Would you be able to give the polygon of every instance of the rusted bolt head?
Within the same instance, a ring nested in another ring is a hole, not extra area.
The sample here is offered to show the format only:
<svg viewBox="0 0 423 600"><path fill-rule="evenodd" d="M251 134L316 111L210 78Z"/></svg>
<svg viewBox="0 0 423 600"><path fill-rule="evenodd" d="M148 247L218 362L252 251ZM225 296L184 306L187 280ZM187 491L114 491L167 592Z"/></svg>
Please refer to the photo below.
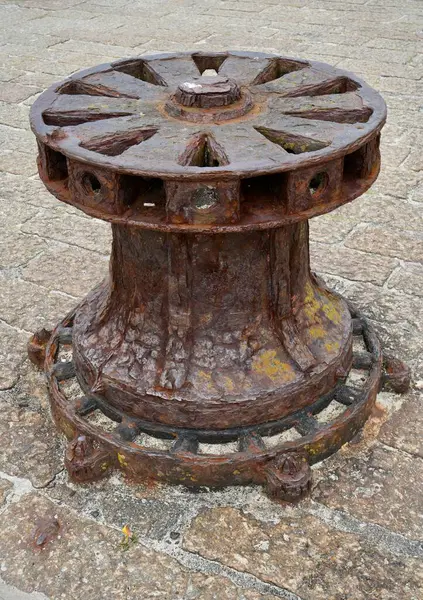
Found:
<svg viewBox="0 0 423 600"><path fill-rule="evenodd" d="M28 342L27 346L27 350L29 358L34 365L41 369L43 368L45 357L47 344L50 339L52 332L43 328L35 332Z"/></svg>
<svg viewBox="0 0 423 600"><path fill-rule="evenodd" d="M305 455L292 452L280 455L266 467L266 492L273 498L289 502L296 502L311 491L312 476L310 467Z"/></svg>
<svg viewBox="0 0 423 600"><path fill-rule="evenodd" d="M175 98L178 103L188 107L207 108L226 106L240 99L241 93L239 88L235 81L227 78L228 77L214 76L203 76L181 83L176 91Z"/></svg>
<svg viewBox="0 0 423 600"><path fill-rule="evenodd" d="M383 360L383 370L380 389L397 393L404 393L408 391L411 381L411 370L404 362L397 358L389 355L384 355Z"/></svg>

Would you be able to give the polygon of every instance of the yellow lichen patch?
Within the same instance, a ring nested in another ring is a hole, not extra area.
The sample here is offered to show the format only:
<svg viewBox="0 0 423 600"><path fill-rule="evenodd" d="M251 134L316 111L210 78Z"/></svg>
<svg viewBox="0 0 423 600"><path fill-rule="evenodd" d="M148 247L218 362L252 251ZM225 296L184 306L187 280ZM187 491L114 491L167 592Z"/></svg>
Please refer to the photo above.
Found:
<svg viewBox="0 0 423 600"><path fill-rule="evenodd" d="M326 295L323 291L319 290L320 291L315 290L311 283L307 282L305 286L305 291L304 312L310 323L321 322L321 318L318 311L321 311L326 317L326 318L336 325L341 323L341 315L339 303L336 299Z"/></svg>
<svg viewBox="0 0 423 600"><path fill-rule="evenodd" d="M198 371L197 378L200 386L204 386L207 390L212 392L215 391L215 387L213 382L211 373L209 372L204 371L200 370L202 371Z"/></svg>
<svg viewBox="0 0 423 600"><path fill-rule="evenodd" d="M324 328L320 325L315 325L309 328L309 332L312 339L321 339L326 337L327 333Z"/></svg>
<svg viewBox="0 0 423 600"><path fill-rule="evenodd" d="M328 300L322 305L322 309L327 318L335 324L340 324L341 320L341 316L338 303L334 299Z"/></svg>
<svg viewBox="0 0 423 600"><path fill-rule="evenodd" d="M133 544L137 542L137 537L135 533L133 532L128 524L125 524L123 528L121 530L123 535L123 539L121 541L121 546L123 550L128 550L131 544Z"/></svg>
<svg viewBox="0 0 423 600"><path fill-rule="evenodd" d="M324 346L328 353L332 354L338 351L340 347L340 345L338 341L333 341L331 342L326 342Z"/></svg>
<svg viewBox="0 0 423 600"><path fill-rule="evenodd" d="M235 385L231 378L227 376L224 376L221 380L221 382L226 390L226 391L231 392L233 392L235 389Z"/></svg>
<svg viewBox="0 0 423 600"><path fill-rule="evenodd" d="M321 307L321 305L318 301L316 297L314 289L310 282L307 282L305 286L304 311L307 318L310 322L314 322L316 318L318 312Z"/></svg>
<svg viewBox="0 0 423 600"><path fill-rule="evenodd" d="M123 467L123 468L128 466L128 463L124 455L120 453L117 454L119 455L117 455L120 466Z"/></svg>
<svg viewBox="0 0 423 600"><path fill-rule="evenodd" d="M267 350L255 357L252 366L252 370L259 375L265 375L270 378L274 382L289 382L295 379L295 373L291 365L281 361L277 358L277 354L275 350Z"/></svg>

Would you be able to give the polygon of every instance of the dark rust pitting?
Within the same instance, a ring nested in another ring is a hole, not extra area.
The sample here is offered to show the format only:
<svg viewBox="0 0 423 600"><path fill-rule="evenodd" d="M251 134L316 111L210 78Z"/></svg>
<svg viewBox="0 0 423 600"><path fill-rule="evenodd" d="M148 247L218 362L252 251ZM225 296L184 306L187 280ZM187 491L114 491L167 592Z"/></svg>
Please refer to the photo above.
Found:
<svg viewBox="0 0 423 600"><path fill-rule="evenodd" d="M47 188L61 200L112 223L113 240L109 277L95 288L56 330L50 341L46 365L54 418L70 441L64 462L73 480L95 480L117 467L136 480L153 478L193 485L222 485L253 482L263 484L273 497L296 500L311 487L308 465L331 454L356 433L370 413L380 383L381 355L373 334L343 301L309 271L308 218L334 209L365 192L377 177L380 165L379 136L386 117L385 103L376 92L352 74L325 65L259 53L229 52L166 54L120 61L80 72L41 95L32 108L31 123L39 145L39 173ZM333 402L345 407L345 413L330 425L321 425L319 414ZM351 367L369 373L364 392L347 385ZM203 445L238 442L238 453L203 453ZM67 380L77 378L83 397L68 400L63 390ZM366 338L367 351L353 356L352 340L357 331ZM269 447L271 437L295 430L300 438ZM114 431L105 433L90 419L102 416L117 424ZM57 359L62 344L71 346L72 362ZM151 436L168 450L151 450L143 436ZM36 342L31 347L33 356L41 356Z"/></svg>

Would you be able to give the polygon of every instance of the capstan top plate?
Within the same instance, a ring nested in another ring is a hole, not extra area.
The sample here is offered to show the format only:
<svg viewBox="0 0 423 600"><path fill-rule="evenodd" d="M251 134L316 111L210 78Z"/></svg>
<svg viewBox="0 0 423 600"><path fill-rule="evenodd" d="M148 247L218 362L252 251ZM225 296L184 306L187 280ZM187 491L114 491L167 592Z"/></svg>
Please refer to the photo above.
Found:
<svg viewBox="0 0 423 600"><path fill-rule="evenodd" d="M101 65L75 74L50 88L37 99L31 110L31 126L38 139L53 149L82 162L129 174L163 178L214 179L227 176L244 177L307 167L351 153L373 138L385 123L386 107L380 95L363 81L352 74L325 64L254 52L197 53L143 56Z"/></svg>

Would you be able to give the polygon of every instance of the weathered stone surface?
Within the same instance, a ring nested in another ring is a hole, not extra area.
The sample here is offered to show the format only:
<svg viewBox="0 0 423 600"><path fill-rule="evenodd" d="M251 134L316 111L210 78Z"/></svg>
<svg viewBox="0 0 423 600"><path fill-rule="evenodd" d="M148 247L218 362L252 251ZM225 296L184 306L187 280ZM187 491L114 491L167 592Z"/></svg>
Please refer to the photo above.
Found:
<svg viewBox="0 0 423 600"><path fill-rule="evenodd" d="M90 252L75 246L53 242L46 251L42 252L26 265L22 273L22 278L52 290L57 290L76 297L82 297L106 276L108 271L108 257ZM81 270L81 264L87 265Z"/></svg>
<svg viewBox="0 0 423 600"><path fill-rule="evenodd" d="M0 455L0 470L8 474L29 479L35 487L42 487L48 484L63 467L62 460L60 442L53 425L47 413L28 406L19 405L23 403L17 399L10 393L3 393L0 397L0 434L2 442L2 451Z"/></svg>
<svg viewBox="0 0 423 600"><path fill-rule="evenodd" d="M333 244L342 241L347 235L357 224L357 220L353 216L352 219L345 210L345 205L338 210L331 213L325 214L315 218L310 221L310 239L314 242L321 242L327 244Z"/></svg>
<svg viewBox="0 0 423 600"><path fill-rule="evenodd" d="M3 171L23 176L31 176L37 174L37 169L34 157L24 152L6 149L8 150L2 150L0 157L0 171Z"/></svg>
<svg viewBox="0 0 423 600"><path fill-rule="evenodd" d="M0 88L0 100L4 102L11 103L15 103L20 102L28 98L38 92L41 91L38 87L12 83L4 83Z"/></svg>
<svg viewBox="0 0 423 600"><path fill-rule="evenodd" d="M50 73L38 72L26 72L16 78L16 82L23 85L28 86L34 86L39 88L43 90L49 87L54 84L58 80L58 76ZM22 108L28 109L29 108L27 100L22 104Z"/></svg>
<svg viewBox="0 0 423 600"><path fill-rule="evenodd" d="M350 287L348 291L349 298L356 303L367 316L377 321L390 326L392 335L395 335L395 329L394 325L399 324L404 321L408 321L415 327L417 331L421 331L423 326L423 307L420 298L399 293L395 290L384 290L369 283L357 283Z"/></svg>
<svg viewBox="0 0 423 600"><path fill-rule="evenodd" d="M3 505L6 500L7 496L12 488L13 488L13 486L8 480L0 478L0 507Z"/></svg>
<svg viewBox="0 0 423 600"><path fill-rule="evenodd" d="M0 207L2 214L6 220L8 225L7 230L4 234L15 232L19 232L19 227L22 223L36 215L39 210L40 209L27 203L19 203L11 202L10 197L4 198L0 197Z"/></svg>
<svg viewBox="0 0 423 600"><path fill-rule="evenodd" d="M18 267L23 265L36 255L44 250L47 246L45 241L35 236L24 234L18 231L14 231L11 229L2 233L2 237L0 241L0 268L9 268Z"/></svg>
<svg viewBox="0 0 423 600"><path fill-rule="evenodd" d="M18 504L11 505L3 515L6 526L0 534L0 545L2 549L2 576L5 581L27 592L37 590L52 598L98 600L107 598L148 599L161 599L165 600L183 598L210 600L217 598L224 600L270 600L271 596L265 596L250 590L242 590L229 581L219 577L189 572L170 557L146 548L138 543L132 544L126 552L121 547L122 535L118 530L105 527L79 517L65 508L58 507L46 499L35 494L24 497ZM38 549L34 545L34 532L40 519L54 517L60 524L59 535Z"/></svg>
<svg viewBox="0 0 423 600"><path fill-rule="evenodd" d="M28 112L27 107L20 105L11 104L3 102L0 102L0 123L5 125L7 124L11 126L25 129L29 129L29 125Z"/></svg>
<svg viewBox="0 0 423 600"><path fill-rule="evenodd" d="M377 445L358 455L350 445L349 452L340 457L334 457L326 467L324 480L319 482L313 493L314 499L332 508L345 511L364 521L378 524L412 539L423 539L423 517L421 509L421 500L423 492L423 461L396 451L389 447Z"/></svg>
<svg viewBox="0 0 423 600"><path fill-rule="evenodd" d="M19 205L15 206L18 203L29 206L29 209L35 208L37 213L43 208L55 210L59 208L63 213L65 212L89 220L90 218L69 205L61 204L59 206L57 201L46 189L37 175L32 178L26 178L16 174L5 172L0 172L0 192L2 211L7 211L12 218L15 219L14 214L19 214L22 209ZM26 219L20 221L21 226ZM12 221L16 225L16 220Z"/></svg>
<svg viewBox="0 0 423 600"><path fill-rule="evenodd" d="M415 186L412 190L410 194L410 199L415 202L423 202L423 180L422 182Z"/></svg>
<svg viewBox="0 0 423 600"><path fill-rule="evenodd" d="M13 279L0 287L0 312L4 320L10 325L15 326L28 332L32 332L43 327L50 329L57 324L58 320L70 311L76 304L75 299L56 291L50 291L34 284L18 279Z"/></svg>
<svg viewBox="0 0 423 600"><path fill-rule="evenodd" d="M14 328L1 321L0 322L0 336L1 340L0 351L0 390L11 388L17 382L18 376L19 366L23 359L26 346L27 337L25 333Z"/></svg>
<svg viewBox="0 0 423 600"><path fill-rule="evenodd" d="M406 160L405 165L408 168L418 172L423 170L423 159L422 154L420 150L412 150Z"/></svg>
<svg viewBox="0 0 423 600"><path fill-rule="evenodd" d="M283 516L277 524L261 523L231 508L217 508L206 512L195 519L183 542L185 547L213 560L218 560L239 570L252 572L262 579L285 587L299 595L304 600L318 600L354 598L354 600L396 600L399 594L405 600L415 600L422 584L423 572L416 559L401 559L376 551L370 543L355 535L333 530L313 516Z"/></svg>
<svg viewBox="0 0 423 600"><path fill-rule="evenodd" d="M423 297L423 266L419 264L412 264L408 263L396 270L393 274L388 283L388 288L394 288L400 291L417 296Z"/></svg>
<svg viewBox="0 0 423 600"><path fill-rule="evenodd" d="M47 387L44 373L33 365L30 361L26 351L26 345L28 341L28 336L25 336L25 347L22 353L22 359L18 367L18 379L16 383L10 391L11 397L8 393L5 398L8 402L13 397L12 405L16 407L23 408L37 412L41 409L45 411L44 417L49 418L48 412L49 404L47 396Z"/></svg>
<svg viewBox="0 0 423 600"><path fill-rule="evenodd" d="M386 194L398 198L406 199L418 183L419 181L419 174L406 169L403 166L394 170L388 169L382 170L378 178L373 187L373 192L380 194Z"/></svg>
<svg viewBox="0 0 423 600"><path fill-rule="evenodd" d="M69 506L79 514L108 524L114 527L120 528L126 523L130 523L132 528L142 535L158 540L162 539L171 540L170 535L173 531L178 531L180 522L188 508L190 501L187 493L182 501L167 494L164 486L148 487L140 485L133 485L129 488L121 476L117 474L110 479L106 479L89 486L78 486L71 483L64 471L49 488L49 496L55 501Z"/></svg>
<svg viewBox="0 0 423 600"><path fill-rule="evenodd" d="M398 412L393 415L382 427L380 432L379 439L387 445L409 453L423 459L423 396L421 390L423 387L423 381L418 381L419 389L409 395L410 396L404 403ZM421 465L421 461L416 462L417 469Z"/></svg>
<svg viewBox="0 0 423 600"><path fill-rule="evenodd" d="M423 209L411 202L375 192L372 187L368 192L358 199L325 216L326 218L332 215L337 216L335 230L339 227L344 228L348 232L352 230L351 224L350 229L346 228L348 223L356 225L367 223L379 224L383 225L387 224L390 228L417 232L423 230ZM321 216L311 221L312 224L320 221ZM325 241L320 239L316 241ZM402 218L398 218L400 214Z"/></svg>
<svg viewBox="0 0 423 600"><path fill-rule="evenodd" d="M10 127L9 124L0 124L0 144L8 144L9 146L18 148L22 151L32 155L32 156L37 147L32 133L25 128Z"/></svg>
<svg viewBox="0 0 423 600"><path fill-rule="evenodd" d="M410 232L380 227L368 226L368 227L354 231L345 242L347 247L383 255L395 257L410 261L423 261L423 244L421 239Z"/></svg>
<svg viewBox="0 0 423 600"><path fill-rule="evenodd" d="M15 586L10 586L4 583L0 579L0 598L3 600L46 600L46 596L44 594L34 593L30 595L17 589Z"/></svg>
<svg viewBox="0 0 423 600"><path fill-rule="evenodd" d="M346 287L345 294L372 322L379 337L384 351L397 356L408 363L412 370L416 369L421 356L421 343L423 316L423 306L420 298L415 296L407 295L397 291L379 287L369 283L356 283Z"/></svg>
<svg viewBox="0 0 423 600"><path fill-rule="evenodd" d="M70 218L60 205L52 210L41 210L37 216L22 225L22 231L29 233L35 233L41 237L69 243L82 248L99 252L103 254L108 254L110 250L111 233L109 224L92 218L88 219L75 214Z"/></svg>
<svg viewBox="0 0 423 600"><path fill-rule="evenodd" d="M80 41L72 40L68 40L56 46L56 50L60 49L65 52L81 52L81 47L82 47L87 56L95 57L103 55L108 55L116 59L129 55L135 50L127 46L119 46L101 43L101 41L95 42L86 42L82 45ZM89 6L85 3L84 9L95 12L99 9L94 5ZM120 10L116 4L114 3L110 8L116 11ZM106 7L102 6L102 12Z"/></svg>
<svg viewBox="0 0 423 600"><path fill-rule="evenodd" d="M312 269L324 273L328 273L334 275L339 275L350 280L363 281L369 281L380 285L384 283L398 264L396 260L388 257L362 252L343 247L333 246L329 244L319 244L313 243L310 248L310 256Z"/></svg>

